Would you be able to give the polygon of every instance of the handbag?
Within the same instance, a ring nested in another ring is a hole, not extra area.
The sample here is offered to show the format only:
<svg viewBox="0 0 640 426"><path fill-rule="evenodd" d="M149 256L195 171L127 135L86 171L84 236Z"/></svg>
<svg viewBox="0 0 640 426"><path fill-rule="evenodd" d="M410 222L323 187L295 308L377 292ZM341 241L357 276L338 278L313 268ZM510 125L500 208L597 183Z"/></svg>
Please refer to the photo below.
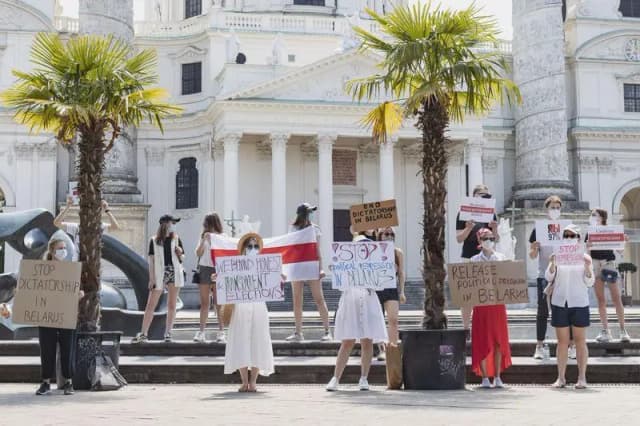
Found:
<svg viewBox="0 0 640 426"><path fill-rule="evenodd" d="M110 357L105 354L104 351L100 351L95 360L95 372L91 381L91 390L96 391L104 391L117 390L128 384L126 380L119 372L113 363Z"/></svg>
<svg viewBox="0 0 640 426"><path fill-rule="evenodd" d="M402 347L400 342L396 345L390 344L386 344L386 367L387 389L394 390L401 389L403 382L403 378Z"/></svg>
<svg viewBox="0 0 640 426"><path fill-rule="evenodd" d="M201 277L199 269L199 264L201 257L198 257L197 263L198 267L194 270L191 271L193 272L192 279L192 283L196 284L200 284L201 282Z"/></svg>

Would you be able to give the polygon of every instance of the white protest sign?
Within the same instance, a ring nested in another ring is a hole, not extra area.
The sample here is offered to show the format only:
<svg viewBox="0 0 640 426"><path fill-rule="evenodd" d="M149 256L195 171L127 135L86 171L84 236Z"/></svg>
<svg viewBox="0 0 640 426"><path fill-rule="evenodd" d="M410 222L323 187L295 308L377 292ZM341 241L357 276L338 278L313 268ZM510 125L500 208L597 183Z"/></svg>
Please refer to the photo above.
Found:
<svg viewBox="0 0 640 426"><path fill-rule="evenodd" d="M13 323L55 328L75 329L77 321L81 271L81 262L30 260L23 259L20 263L20 267L13 309Z"/></svg>
<svg viewBox="0 0 640 426"><path fill-rule="evenodd" d="M68 195L72 198L72 201L73 205L77 205L79 203L79 199L78 182L76 181L72 181L68 183L69 189Z"/></svg>
<svg viewBox="0 0 640 426"><path fill-rule="evenodd" d="M492 198L487 199L474 197L464 197L460 206L459 220L464 221L472 221L480 223L488 223L493 221L495 213L496 199Z"/></svg>
<svg viewBox="0 0 640 426"><path fill-rule="evenodd" d="M271 301L284 301L284 291L282 283L282 258L280 254L268 254L255 256L229 256L216 258L216 285L218 304L253 303Z"/></svg>
<svg viewBox="0 0 640 426"><path fill-rule="evenodd" d="M592 226L588 228L588 241L591 245L591 250L624 250L625 246L625 242L624 227L621 225L606 225L604 226Z"/></svg>
<svg viewBox="0 0 640 426"><path fill-rule="evenodd" d="M584 260L585 248L584 244L580 243L568 243L564 242L566 243L554 246L555 261L557 265L563 265L567 266L572 265L580 265L584 264Z"/></svg>
<svg viewBox="0 0 640 426"><path fill-rule="evenodd" d="M332 288L343 291L350 288L363 288L379 290L387 288L396 288L397 284L396 279L395 254L393 242L377 242L366 240L362 240L358 242L335 242L331 244L332 267Z"/></svg>
<svg viewBox="0 0 640 426"><path fill-rule="evenodd" d="M535 223L536 237L536 241L540 243L543 246L551 246L561 244L563 243L562 236L564 228L571 224L572 220L557 220L553 221L549 220L537 220Z"/></svg>

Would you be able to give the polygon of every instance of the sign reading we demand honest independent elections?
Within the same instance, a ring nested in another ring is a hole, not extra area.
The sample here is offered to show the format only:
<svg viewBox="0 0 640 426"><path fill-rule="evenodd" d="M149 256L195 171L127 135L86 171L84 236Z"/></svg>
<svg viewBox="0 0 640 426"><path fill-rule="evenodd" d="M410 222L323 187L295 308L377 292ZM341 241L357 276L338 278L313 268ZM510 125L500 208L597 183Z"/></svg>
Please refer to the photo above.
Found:
<svg viewBox="0 0 640 426"><path fill-rule="evenodd" d="M464 197L460 207L459 220L464 221L472 221L480 223L489 223L493 221L495 212L496 199L492 198L488 199L475 197Z"/></svg>
<svg viewBox="0 0 640 426"><path fill-rule="evenodd" d="M396 206L396 199L381 201L350 206L350 221L353 231L358 232L399 225Z"/></svg>
<svg viewBox="0 0 640 426"><path fill-rule="evenodd" d="M79 296L80 292L81 263L77 262L33 260L21 260L15 299L13 306L13 319L14 323L54 328L75 329L77 321Z"/></svg>
<svg viewBox="0 0 640 426"><path fill-rule="evenodd" d="M489 262L477 262L455 263L447 264L449 285L452 301L458 306L467 306L528 303L528 287L525 272L525 266L523 261L491 261Z"/></svg>
<svg viewBox="0 0 640 426"><path fill-rule="evenodd" d="M253 303L271 301L284 301L284 291L282 283L282 257L279 253L253 256L228 256L216 258L215 264L217 276L216 283L218 304Z"/></svg>
<svg viewBox="0 0 640 426"><path fill-rule="evenodd" d="M377 242L366 240L356 242L335 242L331 244L332 269L332 288L342 291L353 288L359 288L379 290L396 287L395 249L393 243L387 242Z"/></svg>

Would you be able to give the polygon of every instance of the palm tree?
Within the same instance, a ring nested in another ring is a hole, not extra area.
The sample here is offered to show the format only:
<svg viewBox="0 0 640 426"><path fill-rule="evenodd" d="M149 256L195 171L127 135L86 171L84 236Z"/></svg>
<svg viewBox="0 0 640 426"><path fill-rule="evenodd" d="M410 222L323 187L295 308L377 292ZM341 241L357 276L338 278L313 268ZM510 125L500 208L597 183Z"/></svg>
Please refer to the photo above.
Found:
<svg viewBox="0 0 640 426"><path fill-rule="evenodd" d="M165 90L149 87L157 82L156 67L158 61L154 50L146 50L133 54L129 46L114 37L86 36L75 37L64 43L58 35L41 33L35 37L31 52L31 62L35 65L31 72L13 71L17 81L0 95L0 99L8 106L15 109L15 120L29 127L31 132L45 131L53 133L59 143L66 147L76 146L79 196L79 258L82 263L82 288L85 294L79 303L79 330L93 331L99 328L99 304L101 245L101 193L105 154L109 151L125 127L139 125L145 118L162 130L162 118L181 109L164 102Z"/></svg>
<svg viewBox="0 0 640 426"><path fill-rule="evenodd" d="M415 125L422 133L422 151L421 168L424 210L422 218L423 234L422 246L423 258L422 270L425 290L423 329L447 329L447 319L444 313L445 250L445 215L447 158L446 153L447 138L446 133L450 120L461 122L466 114L482 114L488 112L496 100L520 101L519 91L513 82L503 76L508 73L508 66L503 56L495 50L497 28L494 18L481 15L475 4L462 11L454 11L419 2L411 7L398 7L384 17L368 9L369 14L378 24L383 36L375 35L362 28L353 29L362 41L361 52L372 52L382 57L379 63L380 73L348 82L347 89L358 100L380 100L387 96L395 98L381 103L363 119L363 123L371 127L374 141L385 144L388 136L400 128L405 117L413 117L416 121Z"/></svg>

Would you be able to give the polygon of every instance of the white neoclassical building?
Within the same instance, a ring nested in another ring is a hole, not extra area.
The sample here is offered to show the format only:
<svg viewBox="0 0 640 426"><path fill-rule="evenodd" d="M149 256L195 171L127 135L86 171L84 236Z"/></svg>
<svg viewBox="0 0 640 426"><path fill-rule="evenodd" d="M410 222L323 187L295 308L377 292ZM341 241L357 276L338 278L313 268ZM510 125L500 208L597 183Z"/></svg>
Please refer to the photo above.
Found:
<svg viewBox="0 0 640 426"><path fill-rule="evenodd" d="M285 233L299 203L306 201L320 206L316 219L323 231L325 251L332 238L344 238L348 228L348 207L353 204L395 197L400 215L397 240L407 253L406 272L410 281L420 278L421 192L418 133L409 120L388 146L376 146L359 121L372 105L354 103L344 89L346 80L374 73L377 58L358 54L351 25L378 30L363 11L366 6L383 13L406 0L148 0L80 1L80 19L65 17L56 0L0 0L0 90L12 83L11 68L29 68L27 53L37 31L56 31L68 38L77 33L113 33L138 47L158 50L160 85L170 90L171 101L184 107L182 116L167 120L165 134L145 125L130 131L108 158L106 194L125 229L117 235L143 254L146 239L155 231L158 217L167 212L184 218L178 228L186 245L195 246L203 215L215 209L226 219L248 217L260 222L263 235ZM586 224L588 206L605 208L630 230L640 229L640 0L512 0L514 39L489 48L500 50L513 66L513 78L521 88L524 103L516 107L498 106L486 117L472 117L451 127L448 172L447 256L457 261L461 249L455 241L455 217L459 201L478 183L487 183L495 196L500 214L515 218L518 257L525 258L526 240L536 218L541 217L540 200L554 192L565 197L576 221ZM54 210L64 199L73 176L73 154L56 146L50 135L29 135L25 128L12 122L10 111L0 108L0 181L5 211L42 207ZM640 264L640 231L633 233L626 258ZM132 22L132 1L144 2L144 21ZM7 249L4 269L14 269L18 257ZM636 275L633 287L635 299L640 299L640 286Z"/></svg>

